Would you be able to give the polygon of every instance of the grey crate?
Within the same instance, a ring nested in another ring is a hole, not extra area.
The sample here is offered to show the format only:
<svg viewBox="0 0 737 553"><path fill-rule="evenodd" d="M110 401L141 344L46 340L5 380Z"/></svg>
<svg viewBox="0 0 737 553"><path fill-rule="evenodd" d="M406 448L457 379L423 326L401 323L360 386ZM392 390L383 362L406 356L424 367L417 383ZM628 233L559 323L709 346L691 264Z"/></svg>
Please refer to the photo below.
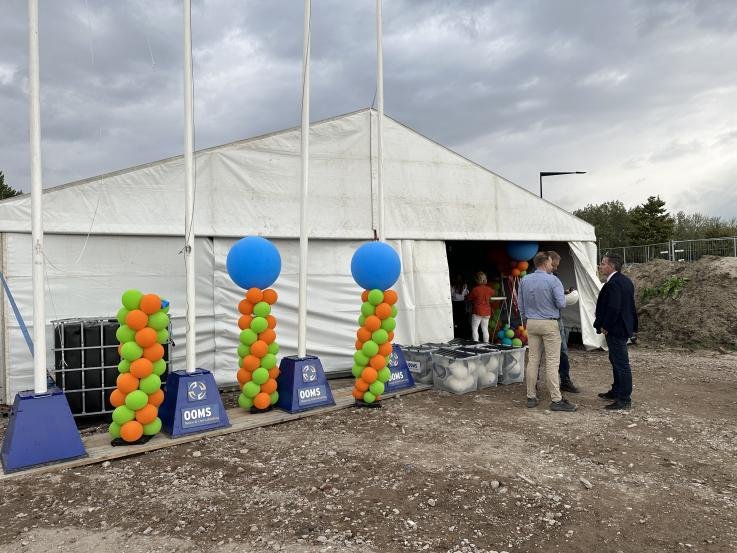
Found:
<svg viewBox="0 0 737 553"><path fill-rule="evenodd" d="M462 394L477 390L478 359L476 354L448 348L442 348L432 353L433 367L433 387L456 394Z"/></svg>

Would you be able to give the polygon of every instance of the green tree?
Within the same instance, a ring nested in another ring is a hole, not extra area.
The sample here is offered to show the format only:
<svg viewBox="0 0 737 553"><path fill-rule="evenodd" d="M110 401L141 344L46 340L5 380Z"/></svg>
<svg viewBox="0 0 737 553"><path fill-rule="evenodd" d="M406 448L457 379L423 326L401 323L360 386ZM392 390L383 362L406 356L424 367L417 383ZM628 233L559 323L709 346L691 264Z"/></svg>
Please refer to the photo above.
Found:
<svg viewBox="0 0 737 553"><path fill-rule="evenodd" d="M668 240L673 236L674 224L674 220L665 208L665 201L661 200L659 196L649 196L646 202L634 208L630 211L631 228L630 229L630 241L631 245L650 244L664 242Z"/></svg>
<svg viewBox="0 0 737 553"><path fill-rule="evenodd" d="M0 200L7 198L13 197L22 193L14 189L8 185L5 184L5 179L4 175L2 171L0 171Z"/></svg>
<svg viewBox="0 0 737 553"><path fill-rule="evenodd" d="M620 201L611 201L596 205L589 205L573 212L574 215L586 221L594 226L596 235L603 247L611 247L624 246L628 245L629 229L631 225L629 212Z"/></svg>

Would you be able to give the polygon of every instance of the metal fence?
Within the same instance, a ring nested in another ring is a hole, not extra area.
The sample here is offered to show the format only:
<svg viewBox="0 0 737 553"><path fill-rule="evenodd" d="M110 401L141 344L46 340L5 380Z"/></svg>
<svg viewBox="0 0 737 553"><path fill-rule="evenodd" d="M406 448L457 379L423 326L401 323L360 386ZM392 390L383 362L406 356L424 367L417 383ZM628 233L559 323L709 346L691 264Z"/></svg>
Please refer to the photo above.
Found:
<svg viewBox="0 0 737 553"><path fill-rule="evenodd" d="M617 247L600 247L600 256L608 253L618 253L622 258L624 264L637 263L644 263L656 259L689 262L695 261L706 255L721 256L726 257L730 256L737 257L737 237L725 237L721 238L689 240L672 240L667 242L645 245Z"/></svg>

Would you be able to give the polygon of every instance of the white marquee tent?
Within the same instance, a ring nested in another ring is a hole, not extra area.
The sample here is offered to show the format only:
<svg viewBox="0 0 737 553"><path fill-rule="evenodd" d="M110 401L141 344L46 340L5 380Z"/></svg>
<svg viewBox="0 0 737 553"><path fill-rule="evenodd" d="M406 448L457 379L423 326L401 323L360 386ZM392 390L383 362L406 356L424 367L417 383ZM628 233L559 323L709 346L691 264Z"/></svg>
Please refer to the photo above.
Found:
<svg viewBox="0 0 737 553"><path fill-rule="evenodd" d="M384 174L386 237L401 255L402 273L396 286L400 299L395 342L407 344L449 340L453 334L446 240L498 241L517 240L568 243L573 261L569 269L582 298L573 314L586 346L597 347L602 343L590 326L598 287L593 226L385 116L384 123ZM44 190L44 220L46 259L46 314L49 320L82 317L113 317L120 305L120 293L131 287L170 299L175 347L172 358L175 369L183 369L185 292L183 245L184 213L184 160L180 156ZM274 309L281 355L296 354L300 167L300 130L296 128L196 152L195 234L197 297L197 365L213 371L219 384L235 382L238 304L243 292L232 283L224 266L228 249L239 237L256 234L272 239L282 255L283 269L274 287L281 295ZM350 368L361 293L350 274L350 259L359 243L372 239L378 218L376 196L376 111L366 109L311 125L310 167L307 353L319 356L327 372ZM27 325L32 328L31 229L31 200L27 194L0 202L0 269ZM0 402L11 403L16 392L33 387L33 363L7 295L0 287ZM52 348L53 332L48 331L47 348Z"/></svg>

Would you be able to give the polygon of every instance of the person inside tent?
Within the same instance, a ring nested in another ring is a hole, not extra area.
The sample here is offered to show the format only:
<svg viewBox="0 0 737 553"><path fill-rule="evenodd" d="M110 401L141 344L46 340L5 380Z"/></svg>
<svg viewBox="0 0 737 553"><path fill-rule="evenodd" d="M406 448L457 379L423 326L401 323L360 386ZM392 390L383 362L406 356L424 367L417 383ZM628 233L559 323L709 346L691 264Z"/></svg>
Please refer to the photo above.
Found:
<svg viewBox="0 0 737 553"><path fill-rule="evenodd" d="M481 331L483 342L489 342L489 321L491 314L491 299L494 295L494 291L487 283L487 277L484 272L480 271L475 274L475 280L476 284L467 297L467 301L471 304L472 308L471 327L471 333L473 341L479 341L479 325L481 325Z"/></svg>
<svg viewBox="0 0 737 553"><path fill-rule="evenodd" d="M453 311L454 333L454 337L459 338L468 336L468 316L466 308L466 298L469 293L465 280L461 274L456 274L453 279L451 286L451 296Z"/></svg>

